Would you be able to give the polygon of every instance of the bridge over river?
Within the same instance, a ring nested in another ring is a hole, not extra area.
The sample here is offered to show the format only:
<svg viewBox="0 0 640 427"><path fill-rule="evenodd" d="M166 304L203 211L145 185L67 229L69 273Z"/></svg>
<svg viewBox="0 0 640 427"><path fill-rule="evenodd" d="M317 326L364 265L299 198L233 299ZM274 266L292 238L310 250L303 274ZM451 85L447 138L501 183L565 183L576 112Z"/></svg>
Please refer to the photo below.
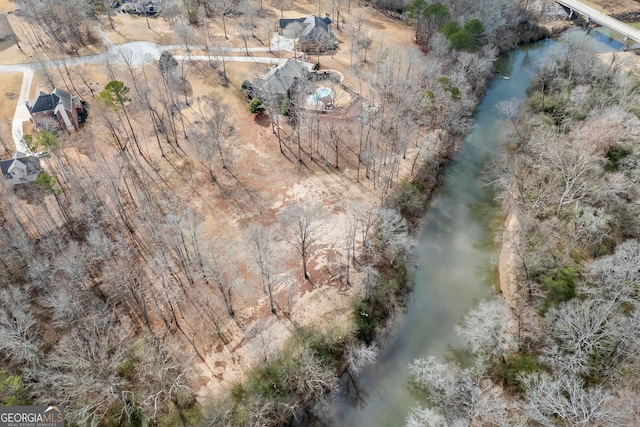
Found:
<svg viewBox="0 0 640 427"><path fill-rule="evenodd" d="M640 43L640 30L633 27L622 22L592 8L577 0L556 0L556 2L570 10L571 14L578 13L588 17L589 21L609 28L617 32L625 37L625 44L629 39Z"/></svg>

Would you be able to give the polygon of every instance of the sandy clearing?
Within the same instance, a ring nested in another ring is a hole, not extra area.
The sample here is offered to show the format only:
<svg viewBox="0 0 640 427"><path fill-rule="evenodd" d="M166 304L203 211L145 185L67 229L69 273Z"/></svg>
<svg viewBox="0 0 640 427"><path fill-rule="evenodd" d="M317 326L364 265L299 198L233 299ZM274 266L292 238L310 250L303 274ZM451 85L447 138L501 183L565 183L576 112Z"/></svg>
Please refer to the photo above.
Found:
<svg viewBox="0 0 640 427"><path fill-rule="evenodd" d="M511 212L507 217L503 233L502 242L499 258L499 279L500 289L505 299L510 306L515 306L515 300L518 294L517 285L517 257L513 245L514 240L518 238L517 228L518 226L518 218Z"/></svg>
<svg viewBox="0 0 640 427"><path fill-rule="evenodd" d="M612 52L600 53L595 56L600 58L603 63L610 66L614 60L617 65L621 70L634 73L636 76L640 76L640 57L634 52Z"/></svg>

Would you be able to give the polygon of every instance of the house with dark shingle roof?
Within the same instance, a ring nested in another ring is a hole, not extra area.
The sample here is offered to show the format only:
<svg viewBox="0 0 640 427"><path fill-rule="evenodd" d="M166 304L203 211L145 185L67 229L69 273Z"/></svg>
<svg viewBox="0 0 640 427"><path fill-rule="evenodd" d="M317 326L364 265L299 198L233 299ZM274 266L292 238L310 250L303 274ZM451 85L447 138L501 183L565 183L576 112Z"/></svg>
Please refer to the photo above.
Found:
<svg viewBox="0 0 640 427"><path fill-rule="evenodd" d="M278 65L268 71L260 78L254 78L252 82L253 89L253 96L263 99L271 99L281 103L283 99L291 97L291 92L299 81L307 81L309 72L308 64L290 59L280 59Z"/></svg>
<svg viewBox="0 0 640 427"><path fill-rule="evenodd" d="M42 171L42 168L38 158L31 156L16 158L8 160L0 161L0 168L3 178L12 186L23 183L34 182Z"/></svg>
<svg viewBox="0 0 640 427"><path fill-rule="evenodd" d="M84 119L86 112L83 105L78 96L74 96L68 92L56 87L50 94L41 92L38 96L26 104L36 128L45 127L50 123L54 123L57 121L61 128L68 131L75 131L79 129L79 125Z"/></svg>
<svg viewBox="0 0 640 427"><path fill-rule="evenodd" d="M280 19L279 26L283 35L298 39L299 49L304 52L313 53L324 52L334 39L331 29L332 22L328 14L323 18L313 15L305 18L289 19Z"/></svg>

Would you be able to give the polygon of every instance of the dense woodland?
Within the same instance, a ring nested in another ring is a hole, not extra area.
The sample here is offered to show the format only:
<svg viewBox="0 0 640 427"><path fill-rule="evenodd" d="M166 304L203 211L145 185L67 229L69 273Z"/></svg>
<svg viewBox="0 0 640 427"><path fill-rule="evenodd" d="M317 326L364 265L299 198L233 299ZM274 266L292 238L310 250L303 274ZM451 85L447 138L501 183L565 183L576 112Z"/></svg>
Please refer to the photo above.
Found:
<svg viewBox="0 0 640 427"><path fill-rule="evenodd" d="M260 204L240 218L247 232L228 242L207 234L204 227L206 212L200 204L190 202L161 171L168 165L183 172L188 168L199 184L221 187L220 195L239 212L256 201L242 199L245 189L237 177L243 166L237 159L236 124L230 118L228 101L215 96L189 97L189 79L200 73L217 73L221 85L228 84L224 62L199 66L164 55L154 63L138 66L132 54L106 66L111 82L96 94L85 80L81 67L40 70L52 86L85 86L95 98L89 100L95 140L87 159L74 154L80 143L75 136L42 131L31 143L51 153L36 188L2 189L1 209L0 334L0 397L4 404L60 402L70 423L98 425L277 425L289 422L337 387L340 381L357 381L357 370L376 359L376 337L408 291L406 264L413 245L411 235L441 168L465 133L498 53L536 36L534 18L520 5L507 0L489 2L451 1L441 3L377 4L401 12L416 29L419 46L408 52L390 49L375 41L364 17L349 15L350 2L332 2L331 8L342 10L342 31L368 103L355 119L323 123L291 101L291 114L281 115L280 106L268 106L265 114L277 130L280 154L291 153L300 163L316 161L336 173L343 168L357 169L357 180L372 182L374 205L350 204L343 237L335 245L340 260L332 262L346 286L353 270L362 282L350 325L326 325L313 330L298 328L286 347L273 352L264 338L263 361L225 396L204 405L196 401L192 366L220 347L252 334L236 315L256 295L267 295L274 317L288 309L274 303L272 290L299 287L308 279L307 262L322 235L330 213L308 198L284 206L270 223L259 223ZM634 228L611 225L607 215L625 211L625 222L634 223L632 194L624 204L604 180L630 192L632 147L611 131L611 145L601 144L593 156L611 160L614 170L598 175L597 162L567 181L571 184L558 200L525 193L541 188L531 172L518 193L503 191L505 204L513 207L522 226L522 263L531 302L543 307L547 316L519 328L518 349L535 348L542 334L530 325L541 325L562 307L598 294L597 289L581 291L590 271L576 260L610 252L609 262L620 262L615 242ZM547 153L548 163L538 162L535 129L553 133L568 144L574 126L589 123L590 110L610 111L612 101L633 93L619 72L594 65L579 86L572 82L583 69L567 67L574 61L588 61L578 52L566 64L543 67L538 77L542 96L533 106L539 126L509 108L514 125L512 174L546 164L555 181L566 180ZM95 20L111 13L106 2L23 1L19 10L29 24L27 43L45 60L54 46L67 55L96 42ZM202 43L213 51L220 47L208 43L207 22L222 23L223 31L267 41L258 20L264 5L247 1L163 0L163 14L185 46ZM541 257L531 244L551 227L570 228L576 251L559 242ZM415 412L417 416L459 417L453 404L463 398L453 394L447 405ZM599 178L603 194L590 201L583 179ZM627 295L610 313L622 317L636 315ZM570 278L571 302L555 296L556 282ZM558 386L551 376L540 376L522 383ZM411 170L410 180L398 182L400 164ZM616 344L632 369L632 349ZM245 247L251 259L235 259L235 247ZM551 372L557 367L541 358L539 372ZM513 189L508 171L496 182ZM283 265L292 259L300 268L291 274ZM442 375L468 372L437 366ZM588 369L575 378L594 382ZM158 148L155 157L143 149L147 143ZM556 356L571 351L557 343ZM415 364L417 382L425 365ZM498 356L506 364L513 353L505 353ZM286 4L275 1L274 8L282 11ZM484 355L485 341L475 346Z"/></svg>
<svg viewBox="0 0 640 427"><path fill-rule="evenodd" d="M587 47L586 35L568 31L538 67L532 81L532 92L526 103L507 101L497 106L511 124L504 138L508 153L495 166L491 179L508 219L503 242L514 251L516 294L484 301L466 315L458 330L470 356L465 362L442 364L434 358L417 360L410 366L415 387L424 392L425 401L406 419L409 426L442 425L498 425L585 426L589 425L636 426L640 415L639 382L640 303L638 291L640 280L640 207L638 203L640 144L640 100L637 77L621 67L616 57L606 64Z"/></svg>

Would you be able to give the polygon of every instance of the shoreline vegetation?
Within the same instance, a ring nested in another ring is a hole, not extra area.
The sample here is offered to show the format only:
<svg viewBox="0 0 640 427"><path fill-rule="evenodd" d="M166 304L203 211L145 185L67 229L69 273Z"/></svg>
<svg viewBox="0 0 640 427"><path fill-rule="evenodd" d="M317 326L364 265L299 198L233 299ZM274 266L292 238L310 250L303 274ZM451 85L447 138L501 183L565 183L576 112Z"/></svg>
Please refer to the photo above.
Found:
<svg viewBox="0 0 640 427"><path fill-rule="evenodd" d="M637 291L640 278L637 268L640 257L637 191L640 148L638 142L640 97L637 76L625 69L617 59L605 63L589 48L585 34L568 30L534 73L529 99L505 112L511 123L505 139L506 155L496 162L492 179L505 216L499 264L501 292L469 311L459 328L470 359L442 365L433 358L417 359L411 366L413 384L424 393L424 406L416 406L406 421L408 426L439 424L445 420L497 425L635 425L640 409L638 391L638 351L640 302ZM469 387L463 391L455 385L462 381Z"/></svg>

